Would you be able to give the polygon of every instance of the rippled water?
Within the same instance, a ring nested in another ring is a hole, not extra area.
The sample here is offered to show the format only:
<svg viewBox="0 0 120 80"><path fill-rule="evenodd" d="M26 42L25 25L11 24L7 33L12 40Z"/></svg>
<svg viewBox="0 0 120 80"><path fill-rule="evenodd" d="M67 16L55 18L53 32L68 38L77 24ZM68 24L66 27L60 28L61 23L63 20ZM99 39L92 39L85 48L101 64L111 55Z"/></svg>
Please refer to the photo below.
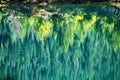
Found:
<svg viewBox="0 0 120 80"><path fill-rule="evenodd" d="M44 7L40 6L30 6L6 7L0 8L0 80L120 80L120 9L116 7L106 4L94 4L90 5L52 5Z"/></svg>

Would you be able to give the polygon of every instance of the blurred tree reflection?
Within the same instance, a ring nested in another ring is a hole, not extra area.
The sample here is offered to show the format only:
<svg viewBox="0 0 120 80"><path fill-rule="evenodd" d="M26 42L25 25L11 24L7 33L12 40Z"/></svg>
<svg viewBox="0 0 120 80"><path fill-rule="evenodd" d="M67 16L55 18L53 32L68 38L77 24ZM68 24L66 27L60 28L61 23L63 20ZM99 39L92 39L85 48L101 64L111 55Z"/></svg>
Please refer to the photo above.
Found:
<svg viewBox="0 0 120 80"><path fill-rule="evenodd" d="M0 79L4 79L4 77L8 76L8 78L12 79L14 78L18 80L44 80L59 80L63 79L68 80L75 80L79 79L84 80L82 79L88 80L86 79L95 80L93 79L102 80L119 80L120 68L119 69L120 63L119 65L120 59L120 30L119 26L120 22L119 15L120 10L117 8L110 5L90 5L86 6L86 5L81 6L69 5L61 6L48 7L50 6L44 7L44 10L48 12L52 11L52 9L57 10L55 9L60 8L59 13L48 16L48 19L43 18L43 16L30 15L32 8L28 7L10 7L1 9L0 16L0 73ZM37 10L42 9L38 7ZM6 10L6 12L2 10ZM27 11L25 12L21 10Z"/></svg>

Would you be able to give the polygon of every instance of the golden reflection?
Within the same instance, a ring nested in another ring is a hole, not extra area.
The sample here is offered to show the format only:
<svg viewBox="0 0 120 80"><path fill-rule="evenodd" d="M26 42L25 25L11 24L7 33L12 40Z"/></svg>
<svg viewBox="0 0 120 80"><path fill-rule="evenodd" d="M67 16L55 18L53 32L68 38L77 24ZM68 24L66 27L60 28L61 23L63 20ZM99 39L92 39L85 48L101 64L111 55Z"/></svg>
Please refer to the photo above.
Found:
<svg viewBox="0 0 120 80"><path fill-rule="evenodd" d="M83 23L83 27L84 31L87 31L92 28L92 27L95 23L97 19L96 15L92 15L91 20L85 21Z"/></svg>
<svg viewBox="0 0 120 80"><path fill-rule="evenodd" d="M40 25L39 29L38 30L37 35L39 36L41 41L43 42L46 37L48 37L48 36L50 33L52 26L53 26L51 22L43 21Z"/></svg>

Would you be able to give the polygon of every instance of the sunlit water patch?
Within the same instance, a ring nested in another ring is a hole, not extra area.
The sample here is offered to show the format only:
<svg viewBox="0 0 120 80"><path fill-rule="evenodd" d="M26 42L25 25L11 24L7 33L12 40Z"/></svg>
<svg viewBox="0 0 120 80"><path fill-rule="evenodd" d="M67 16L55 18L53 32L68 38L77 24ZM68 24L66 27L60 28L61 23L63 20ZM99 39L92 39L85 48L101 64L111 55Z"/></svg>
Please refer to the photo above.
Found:
<svg viewBox="0 0 120 80"><path fill-rule="evenodd" d="M116 7L106 4L100 5L95 5L59 5L45 6L47 7L36 6L10 7L6 7L0 8L0 80L119 80L120 70L120 9Z"/></svg>

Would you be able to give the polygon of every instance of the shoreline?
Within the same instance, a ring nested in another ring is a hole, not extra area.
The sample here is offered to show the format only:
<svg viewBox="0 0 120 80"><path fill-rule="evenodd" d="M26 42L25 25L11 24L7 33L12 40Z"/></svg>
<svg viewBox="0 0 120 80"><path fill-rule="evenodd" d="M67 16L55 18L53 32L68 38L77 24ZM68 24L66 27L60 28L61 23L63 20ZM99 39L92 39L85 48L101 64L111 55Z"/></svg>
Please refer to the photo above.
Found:
<svg viewBox="0 0 120 80"><path fill-rule="evenodd" d="M35 3L23 3L22 1L22 3L8 4L0 4L0 7L13 6L23 6L27 5L25 6L34 5L46 6L49 5L57 5L57 4L61 5L62 3L62 5L71 4L79 5L86 4L110 4L119 8L120 8L120 2L116 3L117 2L91 2L83 3L79 3L65 2L61 2L49 3L45 2Z"/></svg>

